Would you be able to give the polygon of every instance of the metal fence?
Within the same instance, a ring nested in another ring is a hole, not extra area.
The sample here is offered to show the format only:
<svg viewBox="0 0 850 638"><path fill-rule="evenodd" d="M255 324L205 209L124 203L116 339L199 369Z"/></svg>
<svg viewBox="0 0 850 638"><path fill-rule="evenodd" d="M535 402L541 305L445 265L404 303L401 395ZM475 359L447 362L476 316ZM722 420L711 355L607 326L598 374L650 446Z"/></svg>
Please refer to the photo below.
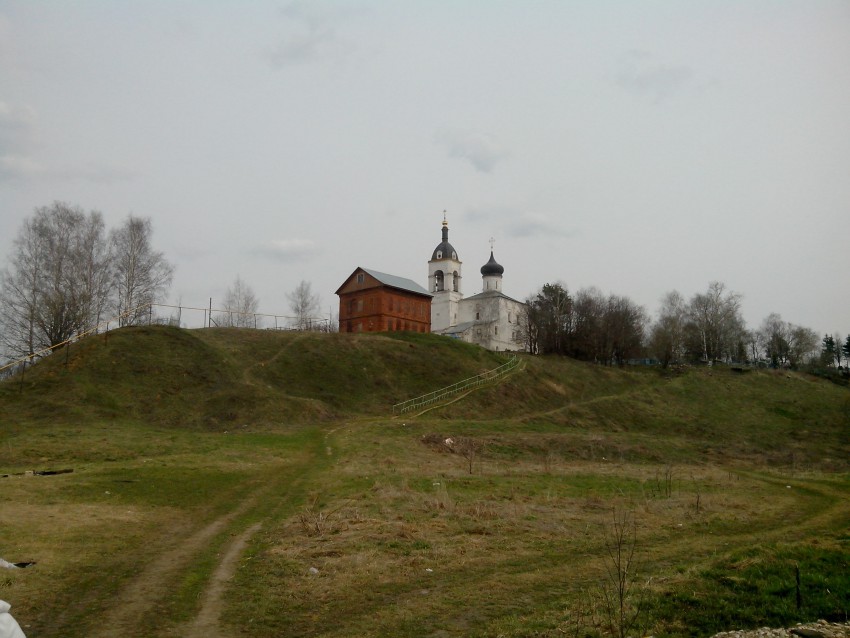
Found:
<svg viewBox="0 0 850 638"><path fill-rule="evenodd" d="M167 309L168 316L157 317L156 322L187 328L212 327L239 327L287 330L332 331L333 325L330 317L299 317L290 315L252 312L241 312L228 309L214 308L211 299L208 307L200 307L181 305L153 304L152 307Z"/></svg>
<svg viewBox="0 0 850 638"><path fill-rule="evenodd" d="M508 362L494 369L427 394L393 405L393 414L402 414L406 412L438 403L450 397L466 390L495 382L517 367L521 361L515 354Z"/></svg>
<svg viewBox="0 0 850 638"><path fill-rule="evenodd" d="M208 307L197 307L181 305L145 304L122 313L105 321L101 321L91 328L76 334L61 343L40 350L17 359L4 361L0 358L0 380L19 373L23 377L27 368L33 361L64 349L64 355L67 362L72 344L90 335L106 333L127 325L170 325L186 328L232 327L261 328L280 330L296 330L330 332L334 328L331 318L315 317L297 317L281 314L255 313L246 313L223 309L213 308L212 298ZM167 315L155 313L155 309L167 309Z"/></svg>

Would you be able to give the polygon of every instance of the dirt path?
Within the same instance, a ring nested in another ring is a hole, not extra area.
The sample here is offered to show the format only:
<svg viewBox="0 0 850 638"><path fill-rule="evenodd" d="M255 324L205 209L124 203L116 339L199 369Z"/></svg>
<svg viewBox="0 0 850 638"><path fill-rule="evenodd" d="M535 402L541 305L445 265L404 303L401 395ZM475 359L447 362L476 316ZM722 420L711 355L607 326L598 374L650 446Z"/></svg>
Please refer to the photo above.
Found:
<svg viewBox="0 0 850 638"><path fill-rule="evenodd" d="M255 369L268 366L274 362L304 339L303 335L298 335L293 338L284 344L276 351L274 355L266 359L260 360L255 360L252 364L245 367L242 374L243 382L247 385L256 385L256 382L253 378L252 374Z"/></svg>
<svg viewBox="0 0 850 638"><path fill-rule="evenodd" d="M316 458L321 455L327 439L317 437L315 445L301 450L299 458L288 458L284 464L266 467L235 492L220 495L210 507L228 503L230 509L211 520L202 512L186 515L180 523L169 525L145 549L146 561L138 572L110 596L104 611L86 634L87 638L128 638L138 636L170 636L182 638L229 638L230 634L221 627L221 612L227 605L226 595L229 584L237 570L246 547L266 521L280 513L280 509L298 505L298 486L308 476ZM173 599L174 593L184 587L187 574L196 577L204 575L193 571L193 566L212 544L218 548L215 565L209 573L199 598L199 611L190 621L177 624L167 618L159 618ZM244 521L248 514L255 522L249 526ZM106 585L101 590L101 595L109 589Z"/></svg>
<svg viewBox="0 0 850 638"><path fill-rule="evenodd" d="M156 602L167 598L169 591L179 579L180 575L213 538L224 530L236 517L249 509L258 497L256 492L236 508L193 532L190 522L178 528L169 529L167 533L170 540L170 546L158 553L124 589L118 591L110 602L108 609L97 626L91 629L90 638L122 638L142 635L140 629L151 624L144 618L149 614L154 613ZM220 587L230 574L220 565Z"/></svg>
<svg viewBox="0 0 850 638"><path fill-rule="evenodd" d="M191 626L186 631L179 634L187 638L226 638L227 634L222 631L219 625L220 616L223 605L223 597L227 583L235 574L239 560L248 542L262 525L258 522L243 532L232 541L223 556L211 579L203 598L201 609Z"/></svg>

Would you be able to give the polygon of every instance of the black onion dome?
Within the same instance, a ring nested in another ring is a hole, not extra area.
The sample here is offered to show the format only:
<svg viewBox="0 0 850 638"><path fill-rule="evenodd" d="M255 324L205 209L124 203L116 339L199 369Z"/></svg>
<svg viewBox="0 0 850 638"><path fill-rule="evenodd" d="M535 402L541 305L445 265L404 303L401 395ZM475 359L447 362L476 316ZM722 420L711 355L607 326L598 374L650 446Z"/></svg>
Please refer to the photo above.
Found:
<svg viewBox="0 0 850 638"><path fill-rule="evenodd" d="M433 251L432 260L451 259L458 260L457 254L453 246L448 242L448 227L446 222L444 220L442 228L442 240Z"/></svg>
<svg viewBox="0 0 850 638"><path fill-rule="evenodd" d="M480 271L483 276L493 275L497 275L501 276L504 272L504 267L497 263L494 258L493 252L491 251L490 259L485 265L481 267Z"/></svg>

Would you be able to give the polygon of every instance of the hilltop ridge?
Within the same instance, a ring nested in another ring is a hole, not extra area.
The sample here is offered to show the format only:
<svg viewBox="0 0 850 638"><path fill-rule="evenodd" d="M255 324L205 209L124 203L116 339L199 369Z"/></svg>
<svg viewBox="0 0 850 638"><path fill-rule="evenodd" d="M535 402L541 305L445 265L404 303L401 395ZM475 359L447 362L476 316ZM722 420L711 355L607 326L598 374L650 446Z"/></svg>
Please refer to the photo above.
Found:
<svg viewBox="0 0 850 638"><path fill-rule="evenodd" d="M189 330L170 327L134 327L89 338L36 364L25 376L0 383L0 415L5 423L50 422L51 417L72 415L79 424L99 420L207 430L276 428L362 417L391 417L393 404L476 375L504 363L507 356L444 337L409 333L355 335L234 329ZM612 453L651 460L671 454L686 458L757 459L769 463L810 463L826 469L847 468L850 451L850 393L825 381L787 371L755 371L743 375L722 367L674 372L644 367L616 369L558 357L525 357L522 369L494 386L481 388L458 401L431 410L428 417L471 423L482 420L511 419L515 428L572 435L579 450L592 438L616 434L620 444Z"/></svg>

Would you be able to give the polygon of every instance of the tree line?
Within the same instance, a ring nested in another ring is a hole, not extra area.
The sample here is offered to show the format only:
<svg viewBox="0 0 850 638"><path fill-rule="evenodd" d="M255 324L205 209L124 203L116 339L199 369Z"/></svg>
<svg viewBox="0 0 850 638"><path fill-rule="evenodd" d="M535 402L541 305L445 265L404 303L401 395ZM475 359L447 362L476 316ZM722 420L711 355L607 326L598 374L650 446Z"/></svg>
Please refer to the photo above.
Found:
<svg viewBox="0 0 850 638"><path fill-rule="evenodd" d="M104 320L117 316L119 326L130 326L149 319L151 306L163 300L170 287L175 267L153 246L151 220L129 215L121 226L108 232L101 213L57 202L38 209L24 222L14 242L10 260L0 273L0 352L11 359L51 351L72 338L95 328ZM624 295L606 295L591 286L571 293L563 283L548 283L527 299L519 333L526 349L533 353L557 354L608 365L622 365L633 359L651 358L666 366L694 361L766 363L775 367L794 367L808 363L839 367L850 362L850 336L819 335L810 329L784 321L777 313L769 314L757 329L747 329L741 314L741 295L727 289L722 282L711 282L706 290L686 299L676 290L664 295L657 317L653 321L642 307ZM238 276L224 297L224 311L216 316L216 325L257 327L258 300L251 287ZM287 297L299 329L315 329L319 299L304 280Z"/></svg>
<svg viewBox="0 0 850 638"><path fill-rule="evenodd" d="M784 321L779 314L771 313L757 329L748 329L741 313L741 295L729 290L722 282L711 282L704 292L697 293L687 300L676 290L664 294L656 319L651 319L643 307L623 295L603 295L596 287L580 289L572 295L563 283L547 283L535 294L527 298L524 315L521 319L521 337L527 350L532 353L564 355L605 365L622 365L631 360L651 358L665 367L690 362L758 363L778 367L797 367L806 363L839 367L850 362L850 334L842 341L839 335L825 335L822 339L811 329Z"/></svg>
<svg viewBox="0 0 850 638"><path fill-rule="evenodd" d="M73 337L95 328L103 320L117 315L121 326L136 324L147 315L150 306L166 294L171 284L174 268L152 245L151 220L129 215L121 226L107 232L102 214L56 201L53 205L38 208L23 224L14 242L10 261L0 273L0 344L8 357L27 357L43 351L51 351Z"/></svg>
<svg viewBox="0 0 850 638"><path fill-rule="evenodd" d="M223 301L223 311L217 313L213 320L217 327L250 327L257 328L262 326L262 317L258 317L259 300L250 285L238 275L226 292ZM304 331L335 331L329 319L319 318L320 297L313 293L311 283L303 280L293 290L285 295L292 315L286 318L291 321L289 328Z"/></svg>
<svg viewBox="0 0 850 638"><path fill-rule="evenodd" d="M118 327L135 325L152 320L152 306L164 301L172 283L174 267L152 244L153 231L150 219L129 215L120 226L108 231L101 213L60 202L38 208L23 223L14 241L10 258L0 273L0 364L3 356L11 360L49 353L72 338L91 331L105 321L116 318ZM219 326L258 327L262 320L257 311L259 300L250 286L239 275L225 293L222 310L210 322ZM286 295L292 314L292 327L301 330L331 330L330 321L316 319L320 303L309 282L301 281L295 289Z"/></svg>

